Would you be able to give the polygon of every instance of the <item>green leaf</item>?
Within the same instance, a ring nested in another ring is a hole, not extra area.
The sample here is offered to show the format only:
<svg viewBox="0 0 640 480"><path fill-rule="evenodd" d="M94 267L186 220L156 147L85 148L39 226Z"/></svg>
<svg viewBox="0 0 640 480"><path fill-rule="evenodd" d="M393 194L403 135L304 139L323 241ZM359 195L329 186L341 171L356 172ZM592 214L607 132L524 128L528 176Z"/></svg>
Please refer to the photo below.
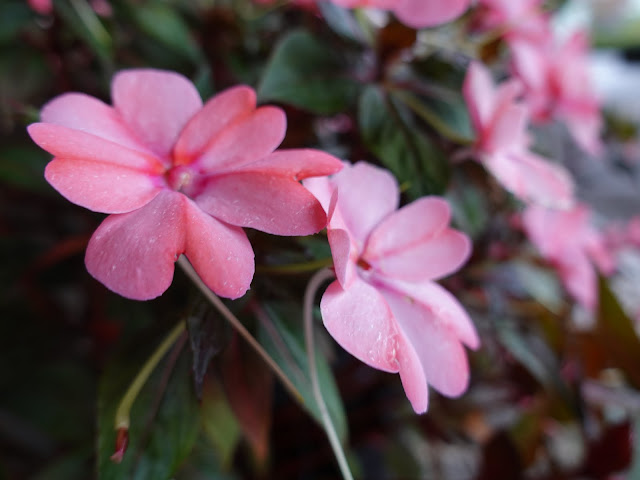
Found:
<svg viewBox="0 0 640 480"><path fill-rule="evenodd" d="M453 221L456 225L473 239L477 238L484 233L488 225L490 219L489 214L489 208L485 197L482 191L469 181L464 181L457 184L447 192L447 199L451 205Z"/></svg>
<svg viewBox="0 0 640 480"><path fill-rule="evenodd" d="M446 156L414 125L410 112L380 88L375 86L369 86L360 97L358 116L361 134L366 145L397 178L401 184L408 184L407 194L413 199L429 194L442 194L446 189L450 174L450 170Z"/></svg>
<svg viewBox="0 0 640 480"><path fill-rule="evenodd" d="M359 84L349 76L346 60L340 52L305 31L294 31L285 36L278 44L267 66L258 89L260 101L275 101L296 106L318 114L331 114L343 111L356 100Z"/></svg>
<svg viewBox="0 0 640 480"><path fill-rule="evenodd" d="M204 387L201 409L204 431L208 439L218 454L218 458L223 468L230 468L234 453L241 439L241 429L224 392L217 380L212 379L208 379Z"/></svg>
<svg viewBox="0 0 640 480"><path fill-rule="evenodd" d="M8 43L10 41L14 40L20 31L31 19L33 15L26 1L20 0L9 1L5 0L2 7L2 14L0 14L0 44Z"/></svg>
<svg viewBox="0 0 640 480"><path fill-rule="evenodd" d="M535 266L528 263L515 261L511 264L514 269L519 281L527 292L533 298L552 312L558 314L562 309L563 304L562 289L557 277L552 271Z"/></svg>
<svg viewBox="0 0 640 480"><path fill-rule="evenodd" d="M192 362L187 350L183 350L174 366L166 359L159 365L141 391L132 408L128 448L121 463L117 464L109 460L114 451L116 435L114 428L114 415L119 401L134 376L143 363L145 359L135 361L130 358L121 358L106 370L100 383L98 405L98 479L103 480L118 480L125 478L140 480L170 478L190 452L197 438L200 416L190 376ZM168 354L168 359L173 355L173 351Z"/></svg>
<svg viewBox="0 0 640 480"><path fill-rule="evenodd" d="M268 318L261 322L258 334L258 340L291 380L303 398L303 406L322 427L322 422L320 413L312 391L302 325L302 315L299 310L280 305L264 305L268 313ZM321 391L338 436L343 444L347 441L347 423L343 404L330 368L324 356L316 349L316 363Z"/></svg>
<svg viewBox="0 0 640 480"><path fill-rule="evenodd" d="M187 58L194 63L198 63L203 59L203 55L198 45L192 35L189 27L183 19L176 11L175 7L172 7L161 2L147 2L142 4L138 4L130 8L129 11L140 30L154 40L183 57Z"/></svg>
<svg viewBox="0 0 640 480"><path fill-rule="evenodd" d="M44 169L50 158L48 154L34 145L22 145L18 146L9 146L0 148L0 182L29 191L40 193L51 193L52 189L48 185L44 178Z"/></svg>
<svg viewBox="0 0 640 480"><path fill-rule="evenodd" d="M329 27L338 34L350 40L360 43L367 43L367 36L359 24L350 10L341 7L329 1L319 1L318 7Z"/></svg>

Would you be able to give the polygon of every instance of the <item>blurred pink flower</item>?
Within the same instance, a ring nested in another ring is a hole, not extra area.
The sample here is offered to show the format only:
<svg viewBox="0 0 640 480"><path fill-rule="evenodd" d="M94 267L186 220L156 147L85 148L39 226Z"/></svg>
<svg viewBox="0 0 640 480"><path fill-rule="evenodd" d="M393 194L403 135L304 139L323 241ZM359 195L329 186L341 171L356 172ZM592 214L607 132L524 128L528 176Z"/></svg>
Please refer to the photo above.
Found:
<svg viewBox="0 0 640 480"><path fill-rule="evenodd" d="M480 344L472 322L463 308L451 294L433 281L459 269L469 256L471 245L467 236L448 227L450 216L449 206L444 199L437 197L424 197L398 210L399 190L395 178L387 171L360 161L352 167L348 165L332 178L310 179L303 183L318 197L329 216L328 232L337 280L328 287L321 300L321 313L326 328L339 344L354 356L371 366L389 372L399 372L406 393L415 411L419 413L426 411L428 404L428 384L447 396L459 396L467 388L469 371L465 352L461 342L474 349Z"/></svg>
<svg viewBox="0 0 640 480"><path fill-rule="evenodd" d="M525 99L531 110L534 121L543 122L555 117L563 121L578 144L586 151L592 154L598 154L602 148L600 137L602 122L599 104L590 80L587 60L588 42L586 34L582 32L576 32L563 43L559 44L553 40L532 42L520 39L510 42L514 74L523 82L525 89Z"/></svg>
<svg viewBox="0 0 640 480"><path fill-rule="evenodd" d="M543 12L541 8L542 0L479 0L477 9L474 16L474 22L481 30L502 29L504 38L511 39L525 39L529 41L546 41L551 36L551 32L548 15Z"/></svg>
<svg viewBox="0 0 640 480"><path fill-rule="evenodd" d="M28 0L27 2L31 9L38 13L44 15L53 13L53 0Z"/></svg>
<svg viewBox="0 0 640 480"><path fill-rule="evenodd" d="M594 265L605 275L610 275L615 268L615 261L605 245L604 238L590 223L591 212L586 205L577 205L570 210L555 210L534 206L528 207L523 214L523 223L525 231L531 241L545 258L557 269L561 279L570 295L589 311L594 311L597 305L597 277Z"/></svg>
<svg viewBox="0 0 640 480"><path fill-rule="evenodd" d="M528 122L528 111L524 105L516 101L520 88L519 82L511 80L494 87L490 72L482 64L475 62L469 66L463 87L463 94L467 103L473 127L476 132L477 138L474 148L482 163L505 188L524 201L563 208L570 206L573 201L573 183L569 174L565 169L529 151L528 146L529 140L525 130Z"/></svg>
<svg viewBox="0 0 640 480"><path fill-rule="evenodd" d="M298 181L309 176L331 174L341 169L341 163L330 155L314 150L276 150L286 131L286 118L281 109L269 106L257 108L255 93L250 87L240 86L229 89L209 100L204 106L196 89L186 78L176 73L153 70L129 70L117 74L112 83L113 108L81 92L64 94L50 101L41 112L42 123L31 124L28 129L33 141L56 157L47 165L45 176L51 185L70 201L94 211L110 214L97 229L89 242L85 260L88 271L109 288L126 297L142 300L153 298L163 293L171 283L175 260L184 253L207 285L219 295L231 298L241 297L249 287L254 271L253 250L241 226L281 235L307 235L318 231L326 226L326 216L320 204Z"/></svg>

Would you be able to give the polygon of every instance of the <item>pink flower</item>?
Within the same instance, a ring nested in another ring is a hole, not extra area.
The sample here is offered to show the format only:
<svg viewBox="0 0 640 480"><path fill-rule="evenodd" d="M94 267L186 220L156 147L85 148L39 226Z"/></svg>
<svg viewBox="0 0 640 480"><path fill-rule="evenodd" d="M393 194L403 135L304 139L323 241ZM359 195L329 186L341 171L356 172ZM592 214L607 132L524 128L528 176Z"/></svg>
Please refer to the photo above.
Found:
<svg viewBox="0 0 640 480"><path fill-rule="evenodd" d="M328 287L321 300L321 313L326 328L339 344L354 356L371 366L389 372L399 372L406 393L415 411L419 413L426 411L428 404L428 384L447 396L459 396L467 387L469 371L465 352L461 342L474 349L478 347L479 341L472 322L463 308L451 294L433 281L457 270L468 258L472 246L467 236L448 227L450 216L449 205L440 197L424 197L398 210L399 190L395 178L387 171L361 162L345 168L332 178L312 179L303 182L318 198L329 215L328 234L337 280Z"/></svg>
<svg viewBox="0 0 640 480"><path fill-rule="evenodd" d="M546 42L512 41L510 45L513 58L513 68L516 75L525 85L525 98L531 109L534 120L540 122L556 117L564 122L577 143L586 151L593 154L598 154L602 148L600 133L602 122L599 105L590 81L587 61L588 45L587 35L582 32L577 32L561 45L551 40Z"/></svg>
<svg viewBox="0 0 640 480"><path fill-rule="evenodd" d="M31 9L40 14L47 15L53 12L53 0L28 0L27 2Z"/></svg>
<svg viewBox="0 0 640 480"><path fill-rule="evenodd" d="M523 224L528 237L541 253L557 270L569 294L590 311L594 311L597 304L597 277L594 265L605 275L611 274L615 267L614 260L606 248L603 236L590 224L590 210L584 205L577 205L570 210L553 210L535 206L528 207L523 214Z"/></svg>
<svg viewBox="0 0 640 480"><path fill-rule="evenodd" d="M398 20L410 27L418 29L418 28L429 27L448 22L462 15L469 8L470 0L449 0L445 1L439 0L330 0L334 3L340 6L348 8L369 7L392 11Z"/></svg>
<svg viewBox="0 0 640 480"><path fill-rule="evenodd" d="M483 30L496 29L504 29L504 36L508 39L524 39L535 42L547 40L551 34L548 15L542 12L541 7L542 0L479 0L478 4L479 8L475 16L477 25Z"/></svg>
<svg viewBox="0 0 640 480"><path fill-rule="evenodd" d="M311 176L332 174L341 168L341 163L332 156L313 150L273 151L283 139L286 128L285 115L280 109L268 106L257 108L254 90L244 86L231 88L209 100L204 106L194 86L180 74L153 70L132 70L118 73L112 83L113 107L81 93L65 93L46 104L41 112L42 123L31 124L28 129L33 141L56 157L47 165L45 176L49 183L70 201L94 211L110 214L90 239L85 258L88 271L109 288L126 297L142 300L153 298L163 293L171 283L175 260L184 253L207 285L219 295L231 298L241 297L249 287L254 271L253 250L241 226L281 235L308 235L325 227L326 216L320 204L297 180Z"/></svg>
<svg viewBox="0 0 640 480"><path fill-rule="evenodd" d="M483 164L505 188L524 201L540 203L548 206L569 207L573 201L573 183L567 171L560 166L552 163L528 150L528 138L525 130L528 122L528 112L525 106L517 102L516 98L520 90L518 82L512 81L504 82L495 89L489 72L482 64L474 62L469 67L463 87L463 93L469 109L472 124L477 134L475 150Z"/></svg>

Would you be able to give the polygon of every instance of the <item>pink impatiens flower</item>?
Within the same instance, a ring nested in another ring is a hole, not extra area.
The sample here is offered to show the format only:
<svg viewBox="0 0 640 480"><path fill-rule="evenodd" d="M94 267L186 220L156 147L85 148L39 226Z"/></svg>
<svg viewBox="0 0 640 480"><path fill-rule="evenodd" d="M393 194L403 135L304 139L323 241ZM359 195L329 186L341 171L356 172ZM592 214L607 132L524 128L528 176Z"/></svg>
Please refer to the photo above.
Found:
<svg viewBox="0 0 640 480"><path fill-rule="evenodd" d="M507 81L495 88L489 72L482 64L475 62L469 66L463 87L463 92L477 138L474 148L481 162L505 188L524 201L562 208L570 206L573 201L573 183L569 174L565 169L529 151L526 130L528 119L528 109L516 100L520 90L520 86L517 81Z"/></svg>
<svg viewBox="0 0 640 480"><path fill-rule="evenodd" d="M557 118L564 122L577 143L586 151L592 154L598 154L602 148L600 137L602 122L599 104L590 80L587 60L588 40L585 32L576 32L563 43L556 43L551 37L545 42L533 42L519 39L510 43L514 73L523 82L525 89L525 98L531 109L533 121L542 122Z"/></svg>
<svg viewBox="0 0 640 480"><path fill-rule="evenodd" d="M230 298L241 297L249 287L254 271L254 254L242 226L280 235L308 235L325 227L327 217L320 203L297 181L310 176L331 174L341 169L341 162L329 155L315 150L275 150L282 140L286 129L286 117L280 109L268 106L256 108L256 96L251 88L243 86L231 88L209 100L204 106L196 89L186 78L176 73L145 69L124 71L116 75L112 84L113 107L85 94L70 93L59 96L45 105L41 113L42 123L31 124L28 129L33 141L56 157L47 165L45 176L49 183L70 201L94 211L110 214L97 229L89 242L85 260L88 271L111 290L131 299L151 299L163 293L171 283L175 261L183 252L206 284L219 295Z"/></svg>
<svg viewBox="0 0 640 480"><path fill-rule="evenodd" d="M604 238L590 223L590 210L584 205L577 205L569 210L556 210L535 206L528 207L523 214L523 224L528 237L544 257L557 269L561 279L570 295L589 311L594 311L597 304L597 277L594 265L605 275L611 274L616 266L605 245Z"/></svg>
<svg viewBox="0 0 640 480"><path fill-rule="evenodd" d="M479 340L469 316L454 297L434 281L456 271L468 258L472 246L467 236L448 227L451 212L446 201L438 197L424 197L398 210L399 191L396 179L387 171L362 162L344 169L331 178L309 179L303 183L315 194L329 214L328 234L337 280L328 287L321 300L321 313L326 328L339 344L354 356L371 366L389 372L399 372L406 393L415 411L419 413L426 411L428 404L428 384L447 396L458 396L467 388L469 372L466 356L462 343L474 349L479 346Z"/></svg>
<svg viewBox="0 0 640 480"><path fill-rule="evenodd" d="M525 39L529 41L546 41L551 34L551 30L548 15L541 10L542 0L479 0L474 22L483 30L494 29L502 29L505 39Z"/></svg>

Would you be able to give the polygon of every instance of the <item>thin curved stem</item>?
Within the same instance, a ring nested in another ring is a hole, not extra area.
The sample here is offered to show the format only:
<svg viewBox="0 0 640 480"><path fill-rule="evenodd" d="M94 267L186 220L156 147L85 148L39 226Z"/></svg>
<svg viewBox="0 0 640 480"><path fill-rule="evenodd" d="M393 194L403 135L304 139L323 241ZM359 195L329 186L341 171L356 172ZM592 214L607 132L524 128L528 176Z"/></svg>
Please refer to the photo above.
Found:
<svg viewBox="0 0 640 480"><path fill-rule="evenodd" d="M206 298L224 317L232 326L249 344L262 358L278 377L289 392L299 403L304 403L303 398L294 385L274 360L263 348L239 320L233 314L216 294L207 287L184 255L177 260L178 264Z"/></svg>
<svg viewBox="0 0 640 480"><path fill-rule="evenodd" d="M316 293L321 285L328 280L335 277L334 271L328 269L324 269L317 272L310 280L305 290L303 310L305 334L305 339L313 394L318 406L324 426L327 435L340 469L344 480L353 480L353 476L349 468L344 451L335 429L321 391L319 381L315 355L313 332L313 305Z"/></svg>

